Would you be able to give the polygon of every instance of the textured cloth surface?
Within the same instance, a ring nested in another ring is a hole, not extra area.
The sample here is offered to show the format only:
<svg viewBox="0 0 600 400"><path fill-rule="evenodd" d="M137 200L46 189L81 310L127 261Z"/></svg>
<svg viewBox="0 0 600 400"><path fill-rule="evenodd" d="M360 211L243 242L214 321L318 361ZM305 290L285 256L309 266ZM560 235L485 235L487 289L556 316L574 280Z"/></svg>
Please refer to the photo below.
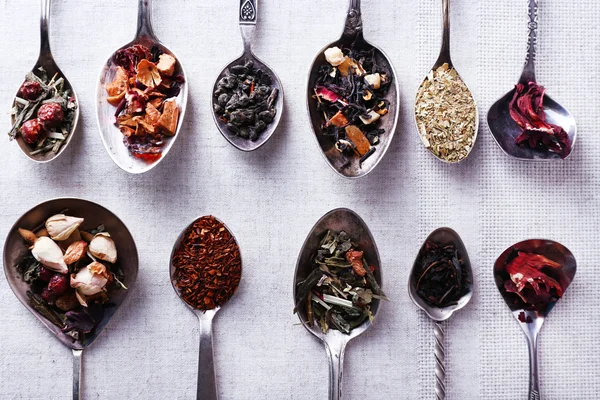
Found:
<svg viewBox="0 0 600 400"><path fill-rule="evenodd" d="M297 255L312 225L331 208L348 207L358 212L370 226L381 252L385 291L394 302L382 306L374 327L347 347L344 376L344 399L434 399L433 324L409 301L406 287L412 262L429 231L447 225L461 233L475 270L476 288L472 302L446 324L448 400L526 399L528 368L526 340L496 289L492 277L492 263L505 248L521 240L537 237L558 240L571 249L579 261L576 279L547 321L540 338L540 370L543 399L600 399L599 352L600 267L596 231L599 223L600 141L595 123L599 107L600 3L594 0L568 1L540 0L538 81L577 118L580 138L569 161L544 164L517 162L506 157L491 138L485 119L489 106L516 83L525 54L527 18L527 0L452 0L452 60L477 99L481 116L479 138L469 159L456 167L440 163L423 148L414 125L412 107L417 87L437 57L440 39L440 2L436 0L362 0L365 37L381 46L392 59L401 88L400 126L385 158L371 175L356 181L341 179L325 164L312 136L305 105L306 73L316 52L340 35L347 5L345 0L302 1L261 0L255 52L279 73L285 88L285 111L279 130L263 148L247 155L236 150L223 139L213 124L209 103L211 86L222 67L241 52L237 23L238 0L209 1L165 0L154 3L154 27L159 38L177 54L188 73L190 99L180 138L162 164L147 174L134 176L119 170L106 153L97 130L94 107L97 75L107 56L134 36L137 1L54 0L52 8L51 41L56 60L78 92L81 108L80 128L71 145L59 159L45 166L29 162L5 135L0 135L0 153L3 167L0 173L0 243L16 219L35 204L53 197L76 196L98 202L119 215L137 239L141 271L131 296L97 341L84 353L83 394L88 399L189 399L195 397L198 349L198 321L177 298L169 281L168 266L171 247L180 230L198 215L214 214L227 223L239 240L244 261L243 279L237 294L217 316L214 326L214 346L219 393L222 399L326 399L328 370L324 347L302 328L293 312L292 281ZM0 399L68 399L71 386L71 354L16 300L3 276L0 282ZM3 57L0 104L6 128L13 93L37 58L39 1L33 0L0 0L0 53Z"/></svg>

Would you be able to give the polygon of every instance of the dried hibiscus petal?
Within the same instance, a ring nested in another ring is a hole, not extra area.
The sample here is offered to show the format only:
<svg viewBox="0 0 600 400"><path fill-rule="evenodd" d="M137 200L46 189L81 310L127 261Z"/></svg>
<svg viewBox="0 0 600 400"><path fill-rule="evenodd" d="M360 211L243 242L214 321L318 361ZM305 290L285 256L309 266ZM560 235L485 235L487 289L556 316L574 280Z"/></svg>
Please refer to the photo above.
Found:
<svg viewBox="0 0 600 400"><path fill-rule="evenodd" d="M506 270L510 276L510 280L507 280L504 285L506 291L517 294L526 304L534 306L540 304L548 303L562 297L563 291L561 284L556 280L541 270L544 268L560 269L562 265L538 254L519 252L517 256L507 265Z"/></svg>
<svg viewBox="0 0 600 400"><path fill-rule="evenodd" d="M317 86L315 89L315 94L323 99L332 103L336 102L341 99L341 96L340 96L334 92L322 86Z"/></svg>

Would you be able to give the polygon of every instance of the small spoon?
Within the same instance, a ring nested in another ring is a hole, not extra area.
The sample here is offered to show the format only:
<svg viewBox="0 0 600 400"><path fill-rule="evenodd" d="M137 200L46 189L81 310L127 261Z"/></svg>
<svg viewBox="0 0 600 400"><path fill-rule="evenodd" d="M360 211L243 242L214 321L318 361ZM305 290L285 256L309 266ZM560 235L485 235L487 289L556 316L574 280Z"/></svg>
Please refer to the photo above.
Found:
<svg viewBox="0 0 600 400"><path fill-rule="evenodd" d="M79 117L80 107L76 92L70 83L57 65L51 52L49 33L49 21L51 0L41 0L40 35L41 33L40 53L37 61L31 72L37 75L38 69L42 66L50 79L56 75L64 79L64 88L70 90L77 106L74 111L74 116L69 134L64 143L61 147L58 152L49 151L31 155L32 147L25 142L20 134L15 137L20 149L27 157L36 162L41 163L46 163L55 159L62 154L71 141L76 129ZM15 118L13 115L11 123L14 124ZM18 90L15 96L17 98ZM13 102L13 108L16 103Z"/></svg>
<svg viewBox="0 0 600 400"><path fill-rule="evenodd" d="M73 400L78 400L82 398L80 394L82 358L83 351L94 342L129 295L136 280L138 272L138 255L135 242L131 234L125 225L115 214L98 204L78 198L59 198L44 202L35 206L20 217L15 223L7 235L3 250L4 273L11 289L20 302L64 345L72 350L73 356L73 377L72 396ZM124 283L128 289L111 292L110 302L113 306L106 308L102 320L91 333L85 336L85 342L74 341L72 337L62 332L62 330L40 314L31 303L27 294L30 289L29 285L22 278L15 266L30 252L27 247L17 229L24 228L36 232L44 226L44 222L49 216L64 212L76 216L84 218L83 229L89 230L103 224L117 245L118 257L116 265L121 268L125 276Z"/></svg>
<svg viewBox="0 0 600 400"><path fill-rule="evenodd" d="M244 47L243 54L238 58L227 65L218 76L215 82L211 96L211 105L215 104L214 94L217 89L218 83L227 73L231 67L238 65L242 65L249 61L253 62L255 68L259 68L272 78L272 87L280 92L279 93L275 105L276 114L274 119L258 137L257 141L253 141L233 134L227 129L226 125L213 110L212 113L216 126L225 139L237 149L247 152L258 149L268 141L275 131L280 121L283 110L283 104L284 96L282 83L276 73L253 53L253 46L258 18L258 0L240 0L239 19L239 23Z"/></svg>
<svg viewBox="0 0 600 400"><path fill-rule="evenodd" d="M509 111L509 105L517 89L513 89L490 107L487 118L490 130L497 144L507 156L523 160L547 161L561 159L559 154L550 151L544 152L532 149L528 146L520 146L515 143L515 139L522 133L521 129L511 117ZM535 72L536 50L538 34L538 0L529 0L528 47L524 68L518 83L526 85L530 82L536 82ZM543 103L548 122L560 126L567 132L573 149L577 136L577 131L575 119L568 110L553 100L546 93Z"/></svg>
<svg viewBox="0 0 600 400"><path fill-rule="evenodd" d="M444 64L448 64L448 68L454 68L460 80L467 86L465 81L462 79L453 65L450 54L450 27L449 4L450 0L442 0L443 29L441 50L438 58L434 65L423 81L419 88L428 80L428 76L431 74ZM464 161L469 155L473 149L478 135L479 125L479 115L478 108L475 107L476 111L475 122L475 129L471 145L466 156L457 162ZM453 164L458 163L446 160L433 152L427 145L421 135L420 132L415 113L415 124L420 137L424 144L433 155L438 159L446 163ZM472 99L475 101L471 91L467 88Z"/></svg>
<svg viewBox="0 0 600 400"><path fill-rule="evenodd" d="M178 137L185 114L188 96L188 87L186 74L180 59L157 38L152 27L152 0L138 0L138 15L137 32L133 40L116 51L110 56L100 72L96 91L96 107L97 121L102 141L112 160L124 171L134 174L138 174L146 172L157 166L167 155ZM166 143L162 151L162 156L154 162L147 162L133 156L123 143L123 135L115 125L115 114L116 108L107 102L106 86L114 79L117 68L115 61L115 56L119 50L138 44L151 48L156 45L163 53L169 54L177 60L174 75L181 75L185 79L177 99L177 104L179 108L179 117L176 131L174 136L166 139Z"/></svg>
<svg viewBox="0 0 600 400"><path fill-rule="evenodd" d="M444 328L442 322L449 319L453 313L461 309L467 305L471 298L473 293L473 276L470 262L466 248L457 232L449 228L439 228L431 233L424 242L414 263L410 274L408 287L409 295L414 304L425 312L435 323L434 327L435 341L435 351L436 365L435 369L436 379L436 396L437 400L443 400L446 394L445 383L445 367ZM459 299L457 304L442 308L431 306L421 298L417 292L417 281L415 272L421 255L425 250L426 242L432 241L443 246L454 245L457 251L462 257L469 282L468 293Z"/></svg>
<svg viewBox="0 0 600 400"><path fill-rule="evenodd" d="M222 307L217 307L211 310L203 311L195 308L182 299L180 290L177 288L174 277L175 267L172 261L174 256L182 241L184 240L185 232L203 217L198 217L183 230L178 237L173 247L170 259L170 275L173 288L182 301L199 319L199 361L198 365L197 400L218 400L218 396L214 364L213 345L213 338L212 323L215 316ZM237 245L237 241L229 228L221 221L216 218L214 218L226 228Z"/></svg>
<svg viewBox="0 0 600 400"><path fill-rule="evenodd" d="M564 293L574 278L576 271L576 260L571 251L561 244L550 240L535 239L520 242L508 248L499 256L494 265L494 276L498 289L527 338L530 365L529 400L541 400L538 367L538 335L546 318L557 302L551 302L542 308L527 307L520 297L505 290L505 282L509 281L510 277L506 270L506 266L519 252L539 254L555 262L559 263L562 267L558 270L547 268L544 271L559 283Z"/></svg>
<svg viewBox="0 0 600 400"><path fill-rule="evenodd" d="M382 286L381 265L378 251L373 237L365 222L353 211L343 208L339 208L329 212L322 217L311 230L304 243L297 262L295 273L293 295L295 304L296 300L297 283L307 277L311 270L311 260L318 248L323 235L329 230L338 232L345 231L360 248L364 253L369 264L375 267L374 275L378 283ZM329 377L330 381L329 390L329 400L338 400L342 399L342 383L343 365L345 349L349 341L359 336L372 326L372 322L368 320L361 325L355 328L348 334L332 329L325 335L317 325L309 326L307 314L305 308L300 308L296 311L301 322L308 331L324 343L329 359ZM371 309L374 318L379 308L379 300L374 300Z"/></svg>
<svg viewBox="0 0 600 400"><path fill-rule="evenodd" d="M307 105L309 116L316 141L328 165L339 175L348 178L358 178L366 175L375 169L386 153L395 133L400 111L399 83L392 63L386 54L379 48L364 39L361 9L361 0L350 0L348 12L343 32L340 38L324 47L316 56L311 66L308 78L307 89ZM323 114L317 107L317 103L314 98L314 87L319 75L319 68L327 63L324 53L326 49L335 46L342 48L348 48L352 47L364 50L374 50L377 63L386 67L392 76L393 83L389 88L385 97L388 102L391 113L381 120L380 128L385 129L385 133L379 136L380 143L375 146L376 151L361 164L358 157L349 158L336 149L334 140L322 134L321 127L324 123Z"/></svg>

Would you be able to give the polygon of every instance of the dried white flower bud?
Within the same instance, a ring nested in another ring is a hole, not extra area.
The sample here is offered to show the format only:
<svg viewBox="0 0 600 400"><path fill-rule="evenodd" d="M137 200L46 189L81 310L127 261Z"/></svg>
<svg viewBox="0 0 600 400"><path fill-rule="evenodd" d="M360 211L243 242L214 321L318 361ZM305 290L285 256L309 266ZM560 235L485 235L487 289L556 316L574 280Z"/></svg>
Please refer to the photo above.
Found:
<svg viewBox="0 0 600 400"><path fill-rule="evenodd" d="M324 54L327 61L329 63L333 66L338 66L343 63L346 59L341 49L337 47L333 47L327 49Z"/></svg>
<svg viewBox="0 0 600 400"><path fill-rule="evenodd" d="M39 237L32 247L31 252L35 259L49 269L64 274L68 273L68 268L64 260L62 251L58 245L51 239L47 237Z"/></svg>

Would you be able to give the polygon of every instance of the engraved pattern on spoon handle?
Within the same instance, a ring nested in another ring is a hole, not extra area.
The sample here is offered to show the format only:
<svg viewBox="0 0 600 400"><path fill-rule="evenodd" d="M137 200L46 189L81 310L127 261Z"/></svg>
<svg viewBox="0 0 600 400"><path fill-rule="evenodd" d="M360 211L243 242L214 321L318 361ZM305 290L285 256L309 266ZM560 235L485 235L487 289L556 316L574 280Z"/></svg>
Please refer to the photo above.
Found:
<svg viewBox="0 0 600 400"><path fill-rule="evenodd" d="M435 355L436 363L435 367L436 381L436 388L435 388L437 400L444 400L446 394L445 383L445 379L446 375L445 366L444 329L442 322L436 322L434 327L435 341Z"/></svg>
<svg viewBox="0 0 600 400"><path fill-rule="evenodd" d="M257 6L258 0L240 0L240 6L239 23L246 25L255 25L257 21Z"/></svg>
<svg viewBox="0 0 600 400"><path fill-rule="evenodd" d="M213 346L212 325L212 317L215 315L207 313L203 315L199 312L198 316L200 325L199 334L199 358L198 371L197 394L197 400L218 400L218 397L214 364Z"/></svg>
<svg viewBox="0 0 600 400"><path fill-rule="evenodd" d="M531 81L535 81L535 65L537 54L538 21L538 0L528 0L528 11L529 15L528 30L528 38L527 53L523 73L520 80L521 83L527 83Z"/></svg>
<svg viewBox="0 0 600 400"><path fill-rule="evenodd" d="M40 30L40 59L43 55L47 57L51 55L49 36L49 20L50 12L51 0L41 0Z"/></svg>
<svg viewBox="0 0 600 400"><path fill-rule="evenodd" d="M82 361L82 356L83 350L79 349L72 349L73 357L73 377L72 396L73 400L81 400L81 383Z"/></svg>
<svg viewBox="0 0 600 400"><path fill-rule="evenodd" d="M349 8L346 21L343 35L353 37L362 34L363 29L361 7L361 0L350 0L349 4Z"/></svg>

